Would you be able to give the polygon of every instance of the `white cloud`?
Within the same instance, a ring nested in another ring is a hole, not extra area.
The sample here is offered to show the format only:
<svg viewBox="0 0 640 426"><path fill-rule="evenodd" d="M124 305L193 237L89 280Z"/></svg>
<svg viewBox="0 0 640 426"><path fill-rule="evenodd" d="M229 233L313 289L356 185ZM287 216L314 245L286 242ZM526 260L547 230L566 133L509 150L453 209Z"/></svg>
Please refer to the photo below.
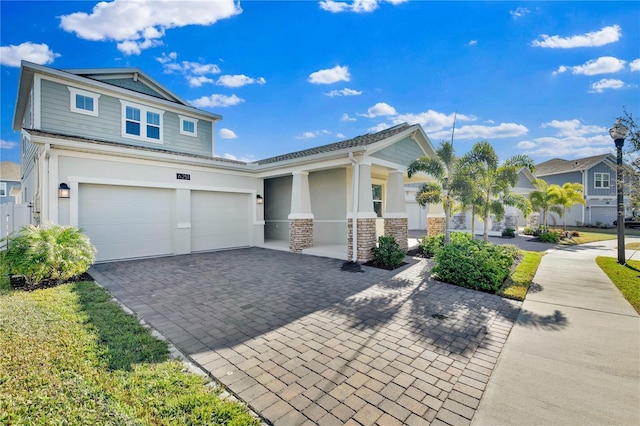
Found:
<svg viewBox="0 0 640 426"><path fill-rule="evenodd" d="M553 74L557 74L566 72L570 70L574 74L593 75L610 73L614 73L624 69L626 61L610 56L604 56L596 59L587 61L585 64L577 66L560 66Z"/></svg>
<svg viewBox="0 0 640 426"><path fill-rule="evenodd" d="M0 46L0 64L2 65L14 67L20 67L22 59L24 60L38 64L43 65L52 63L56 58L61 56L61 55L52 51L46 43L38 44L30 42L25 42L19 45Z"/></svg>
<svg viewBox="0 0 640 426"><path fill-rule="evenodd" d="M621 27L616 25L605 27L598 31L591 32L584 34L567 37L563 37L558 35L550 36L544 34L540 36L538 40L534 40L531 45L536 47L551 48L566 48L589 47L594 47L601 46L615 42L619 40L621 36Z"/></svg>
<svg viewBox="0 0 640 426"><path fill-rule="evenodd" d="M517 147L525 151L524 153L538 157L579 158L606 153L611 151L613 146L606 127L585 124L576 118L571 120L555 120L542 124L542 128L549 128L557 130L554 135L546 136L522 141L517 144Z"/></svg>
<svg viewBox="0 0 640 426"><path fill-rule="evenodd" d="M632 71L640 71L640 59L636 59L629 63L631 72Z"/></svg>
<svg viewBox="0 0 640 426"><path fill-rule="evenodd" d="M345 135L341 133L337 133L336 136L338 138L345 138Z"/></svg>
<svg viewBox="0 0 640 426"><path fill-rule="evenodd" d="M325 95L330 97L341 96L357 96L362 94L363 92L362 91L358 91L353 89L345 88L346 89L336 90L332 90L331 92L325 93Z"/></svg>
<svg viewBox="0 0 640 426"><path fill-rule="evenodd" d="M331 132L327 130L319 130L317 131L310 131L304 132L296 137L296 139L309 139L317 137L324 134L331 134Z"/></svg>
<svg viewBox="0 0 640 426"><path fill-rule="evenodd" d="M450 127L453 126L454 116L458 123L465 121L475 121L477 117L461 114L457 114L452 113L448 114L443 113L432 110L428 110L428 111L415 114L411 113L407 114L401 114L394 118L393 124L399 124L405 122L412 124L420 124L427 133L430 133L440 131L449 126L449 130L445 130L450 134ZM449 135L446 139L450 137Z"/></svg>
<svg viewBox="0 0 640 426"><path fill-rule="evenodd" d="M478 41L476 40L472 40L468 42L469 47L470 46L477 45Z"/></svg>
<svg viewBox="0 0 640 426"><path fill-rule="evenodd" d="M376 104L368 109L366 114L357 114L365 117L372 118L382 116L393 116L397 115L396 109L389 104L382 102Z"/></svg>
<svg viewBox="0 0 640 426"><path fill-rule="evenodd" d="M571 120L552 120L551 122L543 123L542 128L553 128L558 130L555 136L561 137L572 136L582 136L590 134L596 134L608 131L600 126L590 125L586 125L576 118Z"/></svg>
<svg viewBox="0 0 640 426"><path fill-rule="evenodd" d="M226 139L235 139L239 136L236 135L236 133L229 129L225 128L221 128L219 131L219 134L221 138Z"/></svg>
<svg viewBox="0 0 640 426"><path fill-rule="evenodd" d="M60 17L60 25L65 31L74 33L80 38L88 40L99 41L111 40L119 42L118 48L126 54L139 54L141 50L158 45L166 30L191 25L211 25L222 19L229 18L242 12L239 3L233 0L221 0L206 2L199 2L197 7L185 7L183 3L171 0L140 0L136 1L122 0L115 0L111 2L102 1L96 4L91 13L77 12Z"/></svg>
<svg viewBox="0 0 640 426"><path fill-rule="evenodd" d="M188 61L176 62L169 63L167 60L164 64L164 69L165 73L179 72L188 75L196 75L219 74L221 71L218 65L214 64L205 64L197 62ZM168 56L170 57L175 52L171 52L173 53Z"/></svg>
<svg viewBox="0 0 640 426"><path fill-rule="evenodd" d="M614 90L621 89L625 87L625 83L618 79L608 79L604 78L596 82L591 85L591 93L601 93L605 90L610 89Z"/></svg>
<svg viewBox="0 0 640 426"><path fill-rule="evenodd" d="M18 146L18 144L17 142L13 142L0 139L0 149L12 149Z"/></svg>
<svg viewBox="0 0 640 426"><path fill-rule="evenodd" d="M175 62L177 58L177 52L174 51L167 54L164 51L160 57L156 57L156 60L162 64L166 64L170 62Z"/></svg>
<svg viewBox="0 0 640 426"><path fill-rule="evenodd" d="M369 132L376 133L387 129L391 127L389 124L385 123L379 123L379 124L375 126L368 129Z"/></svg>
<svg viewBox="0 0 640 426"><path fill-rule="evenodd" d="M526 8L522 7L519 7L514 10L509 11L510 15L515 19L522 17L531 12L530 11L530 10Z"/></svg>
<svg viewBox="0 0 640 426"><path fill-rule="evenodd" d="M347 113L343 113L343 115L341 117L340 121L357 121L357 119L353 117L350 117Z"/></svg>
<svg viewBox="0 0 640 426"><path fill-rule="evenodd" d="M344 12L365 13L372 12L377 9L379 4L385 2L397 5L405 2L409 0L354 0L350 3L348 2L329 0L324 0L319 2L320 8L326 11L334 13Z"/></svg>
<svg viewBox="0 0 640 426"><path fill-rule="evenodd" d="M204 96L200 98L190 101L193 106L201 108L210 107L224 107L233 106L238 104L245 101L244 100L235 95L228 96L219 94L213 94L209 96Z"/></svg>
<svg viewBox="0 0 640 426"><path fill-rule="evenodd" d="M201 87L203 84L208 83L212 83L215 81L205 76L186 76L187 80L190 87Z"/></svg>
<svg viewBox="0 0 640 426"><path fill-rule="evenodd" d="M347 66L339 66L329 69L325 69L314 72L309 75L308 81L313 84L330 84L341 81L350 81L350 74Z"/></svg>
<svg viewBox="0 0 640 426"><path fill-rule="evenodd" d="M502 123L496 126L476 125L467 125L455 129L455 139L474 139L478 140L483 139L496 139L522 136L528 133L528 128L522 124L512 123ZM447 139L451 137L451 130L444 130L428 135L434 139Z"/></svg>
<svg viewBox="0 0 640 426"><path fill-rule="evenodd" d="M252 78L245 75L239 74L241 75L223 75L218 78L216 84L222 86L229 88L234 88L241 87L247 85L256 84L263 85L267 82L263 77L257 78Z"/></svg>

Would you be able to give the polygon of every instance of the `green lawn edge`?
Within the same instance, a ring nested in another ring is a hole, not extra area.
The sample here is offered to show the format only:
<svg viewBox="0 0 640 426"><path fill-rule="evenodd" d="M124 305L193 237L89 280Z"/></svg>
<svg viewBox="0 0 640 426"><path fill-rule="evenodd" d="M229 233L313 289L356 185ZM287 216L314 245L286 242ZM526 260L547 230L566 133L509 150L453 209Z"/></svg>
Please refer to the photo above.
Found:
<svg viewBox="0 0 640 426"><path fill-rule="evenodd" d="M547 253L541 252L521 250L523 257L509 277L505 281L497 293L500 296L514 300L523 301L532 282L542 258Z"/></svg>
<svg viewBox="0 0 640 426"><path fill-rule="evenodd" d="M56 424L79 425L91 424L156 425L190 424L207 425L257 425L261 422L252 416L244 405L219 397L222 390L207 378L188 372L180 361L168 359L167 344L151 336L150 330L142 326L135 317L124 312L106 291L93 282L77 282L34 291L4 290L0 295L0 367L0 424Z"/></svg>
<svg viewBox="0 0 640 426"><path fill-rule="evenodd" d="M620 265L615 258L600 256L595 259L598 265L607 275L620 291L624 297L633 307L640 315L640 261L629 260L626 265Z"/></svg>

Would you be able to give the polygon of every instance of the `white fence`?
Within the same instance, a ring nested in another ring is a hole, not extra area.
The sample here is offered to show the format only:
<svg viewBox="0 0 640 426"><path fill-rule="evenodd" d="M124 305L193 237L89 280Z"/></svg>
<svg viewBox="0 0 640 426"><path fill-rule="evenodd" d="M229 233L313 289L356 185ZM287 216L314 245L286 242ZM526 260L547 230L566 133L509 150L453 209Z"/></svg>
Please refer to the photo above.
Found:
<svg viewBox="0 0 640 426"><path fill-rule="evenodd" d="M9 234L19 229L23 226L31 223L31 208L26 204L3 203L5 204L0 204L0 238L4 238Z"/></svg>

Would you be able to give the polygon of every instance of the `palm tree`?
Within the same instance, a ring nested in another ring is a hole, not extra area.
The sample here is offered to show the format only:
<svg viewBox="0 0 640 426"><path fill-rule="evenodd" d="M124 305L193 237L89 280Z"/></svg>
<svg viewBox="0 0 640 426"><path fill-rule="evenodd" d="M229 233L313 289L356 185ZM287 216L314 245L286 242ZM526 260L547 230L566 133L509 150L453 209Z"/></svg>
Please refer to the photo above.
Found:
<svg viewBox="0 0 640 426"><path fill-rule="evenodd" d="M533 191L528 195L533 208L542 212L543 218L543 228L545 232L548 231L548 223L547 218L549 212L554 212L560 216L563 216L563 210L560 206L561 197L560 196L562 188L557 185L550 185L545 181L541 179L536 179L533 183L537 189Z"/></svg>
<svg viewBox="0 0 640 426"><path fill-rule="evenodd" d="M517 183L518 179L518 170L522 167L530 167L534 164L530 157L522 155L515 156L507 160L503 165L499 166L498 157L490 143L486 141L480 141L474 145L471 151L460 160L463 172L469 175L474 183L475 195L472 199L476 200L478 212L482 215L484 223L483 238L488 242L488 224L490 216L493 213L498 221L504 217L504 205L511 205L519 208L525 217L531 212L531 206L526 197L510 192Z"/></svg>
<svg viewBox="0 0 640 426"><path fill-rule="evenodd" d="M457 166L458 159L455 155L452 142L442 141L436 152L437 158L423 157L417 159L410 163L407 169L408 177L410 178L420 171L433 177L438 182L431 182L423 184L416 196L416 200L420 206L424 206L427 204L442 202L445 214L445 245L450 241L449 225L448 227L450 211L453 201L453 192L450 180Z"/></svg>
<svg viewBox="0 0 640 426"><path fill-rule="evenodd" d="M570 209L574 205L579 204L586 205L583 194L584 188L582 184L576 183L571 183L567 182L562 187L558 187L557 194L558 198L557 200L558 204L562 209L563 229L566 233L566 215L567 209Z"/></svg>

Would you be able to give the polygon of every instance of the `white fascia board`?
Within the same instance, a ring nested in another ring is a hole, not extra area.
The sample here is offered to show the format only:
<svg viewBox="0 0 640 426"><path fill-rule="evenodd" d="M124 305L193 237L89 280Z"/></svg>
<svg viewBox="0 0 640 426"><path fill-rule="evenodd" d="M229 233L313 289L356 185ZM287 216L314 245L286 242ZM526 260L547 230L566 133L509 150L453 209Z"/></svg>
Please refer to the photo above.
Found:
<svg viewBox="0 0 640 426"><path fill-rule="evenodd" d="M212 121L218 121L222 120L222 116L204 111L187 104L183 105L141 93L136 92L96 80L94 80L67 72L23 61L23 72L27 70L32 72L41 74L54 81L56 77L64 84L70 83L82 86L94 91L98 89L105 94L114 94L120 98L140 101L161 106L163 109L175 112L182 111L187 111L190 115Z"/></svg>
<svg viewBox="0 0 640 426"><path fill-rule="evenodd" d="M277 176L290 174L294 171L311 171L331 168L344 165L350 165L349 153L363 152L366 151L366 146L351 148L306 156L300 158L290 159L262 165L252 164L256 172L256 176L262 178L268 178Z"/></svg>
<svg viewBox="0 0 640 426"><path fill-rule="evenodd" d="M38 135L30 135L31 142L41 145L50 144L53 149L56 149L108 156L169 163L166 167L173 167L177 164L183 164L191 166L202 166L208 171L214 168L226 173L233 172L245 176L252 176L254 172L243 165L228 164L223 162L219 162L214 159L203 159L151 151L137 151L131 148L118 146L97 144L96 143L76 141Z"/></svg>

